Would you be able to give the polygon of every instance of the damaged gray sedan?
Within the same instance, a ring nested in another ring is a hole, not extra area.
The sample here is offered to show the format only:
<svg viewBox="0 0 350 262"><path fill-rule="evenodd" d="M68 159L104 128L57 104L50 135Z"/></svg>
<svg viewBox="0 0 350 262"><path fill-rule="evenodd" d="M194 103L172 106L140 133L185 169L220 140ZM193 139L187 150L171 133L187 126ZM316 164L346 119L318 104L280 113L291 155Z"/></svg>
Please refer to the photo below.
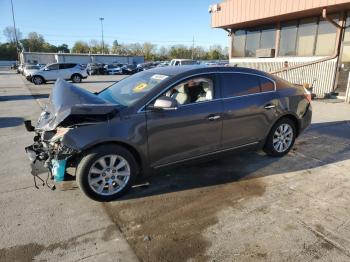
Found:
<svg viewBox="0 0 350 262"><path fill-rule="evenodd" d="M259 71L245 68L186 66L182 67L164 67L145 71L129 77L95 94L62 80L57 80L48 103L34 128L29 120L25 123L28 131L35 132L34 144L25 149L32 163L34 176L39 175L35 165L41 164L52 174L57 182L65 180L67 167L74 167L78 185L85 194L92 199L100 201L109 201L119 198L132 186L138 176L155 169L182 163L186 161L207 157L230 151L251 150L263 149L268 155L280 157L288 153L292 148L296 138L310 123L312 114L310 95L304 88L290 84L281 79Z"/></svg>

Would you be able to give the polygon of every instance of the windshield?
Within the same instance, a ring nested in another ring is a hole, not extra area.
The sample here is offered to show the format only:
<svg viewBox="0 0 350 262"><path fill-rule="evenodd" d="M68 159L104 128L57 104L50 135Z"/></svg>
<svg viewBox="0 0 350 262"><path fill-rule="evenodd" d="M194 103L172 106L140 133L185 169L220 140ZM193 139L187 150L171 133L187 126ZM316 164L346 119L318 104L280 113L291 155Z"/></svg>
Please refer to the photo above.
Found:
<svg viewBox="0 0 350 262"><path fill-rule="evenodd" d="M133 104L139 100L144 97L155 87L169 77L166 75L156 74L148 72L142 72L129 77L128 77L121 81L116 83L100 93L98 96L108 101L113 103L117 103L125 106L129 106Z"/></svg>

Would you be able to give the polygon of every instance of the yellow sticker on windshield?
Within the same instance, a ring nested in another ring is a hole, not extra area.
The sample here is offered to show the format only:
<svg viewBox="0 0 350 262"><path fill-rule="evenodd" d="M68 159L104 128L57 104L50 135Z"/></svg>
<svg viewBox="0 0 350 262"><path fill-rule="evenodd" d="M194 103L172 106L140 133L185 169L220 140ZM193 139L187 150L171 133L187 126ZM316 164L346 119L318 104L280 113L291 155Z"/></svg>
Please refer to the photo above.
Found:
<svg viewBox="0 0 350 262"><path fill-rule="evenodd" d="M148 86L148 84L144 83L140 83L140 84L135 87L134 87L133 91L136 93L140 92Z"/></svg>

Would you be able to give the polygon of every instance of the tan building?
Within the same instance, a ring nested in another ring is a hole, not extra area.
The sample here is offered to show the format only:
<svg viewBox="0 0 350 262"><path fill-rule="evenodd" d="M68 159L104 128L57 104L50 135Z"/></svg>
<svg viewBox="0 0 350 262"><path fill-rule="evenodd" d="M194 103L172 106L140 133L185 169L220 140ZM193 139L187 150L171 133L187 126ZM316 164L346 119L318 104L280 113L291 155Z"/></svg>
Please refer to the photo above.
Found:
<svg viewBox="0 0 350 262"><path fill-rule="evenodd" d="M332 93L350 101L350 91L348 87L350 67L350 0L225 0L220 3L210 6L209 11L212 15L212 27L225 29L230 37L230 64L235 65L255 68L276 74L294 83L314 85L314 94L322 98Z"/></svg>

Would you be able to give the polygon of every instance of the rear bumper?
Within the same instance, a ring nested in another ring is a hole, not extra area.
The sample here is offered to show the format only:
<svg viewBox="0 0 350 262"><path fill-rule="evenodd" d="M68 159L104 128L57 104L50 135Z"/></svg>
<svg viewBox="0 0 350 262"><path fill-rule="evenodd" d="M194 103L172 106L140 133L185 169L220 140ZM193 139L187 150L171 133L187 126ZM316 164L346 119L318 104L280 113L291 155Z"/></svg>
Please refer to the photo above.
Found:
<svg viewBox="0 0 350 262"><path fill-rule="evenodd" d="M310 126L312 119L312 108L311 104L310 104L307 109L307 110L299 122L300 123L299 134L303 132L308 126Z"/></svg>

